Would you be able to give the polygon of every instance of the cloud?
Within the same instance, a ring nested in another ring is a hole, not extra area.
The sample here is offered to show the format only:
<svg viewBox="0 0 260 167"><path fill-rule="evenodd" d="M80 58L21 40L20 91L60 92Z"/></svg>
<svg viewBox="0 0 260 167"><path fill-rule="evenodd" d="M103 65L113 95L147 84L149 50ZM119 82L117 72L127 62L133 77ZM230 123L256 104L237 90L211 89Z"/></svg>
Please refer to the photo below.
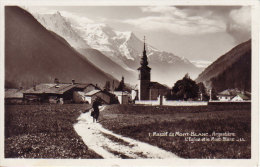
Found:
<svg viewBox="0 0 260 167"><path fill-rule="evenodd" d="M227 33L233 37L235 43L241 43L250 38L251 30L251 11L250 7L246 6L175 6L151 6L147 7L141 7L141 11L147 16L145 16L135 19L127 19L122 21L125 23L130 24L135 26L144 30L157 31L169 31L169 32L181 35L198 35L214 33L222 32L223 33Z"/></svg>
<svg viewBox="0 0 260 167"><path fill-rule="evenodd" d="M169 16L182 17L186 17L186 13L183 12L177 8L172 6L173 7L169 6L155 6L153 7L141 7L142 12L158 13L162 14L163 15Z"/></svg>
<svg viewBox="0 0 260 167"><path fill-rule="evenodd" d="M193 16L188 16L188 14L184 11L175 7L166 7L161 6L157 7L143 7L140 9L144 12L153 13L157 13L157 15L153 16L149 16L143 17L136 19L127 19L122 22L127 23L133 25L142 29L147 30L164 31L166 30L172 33L183 35L194 35L210 33L222 32L226 30L226 23L221 20L207 18L200 16L197 15Z"/></svg>
<svg viewBox="0 0 260 167"><path fill-rule="evenodd" d="M231 35L234 37L236 43L240 43L245 41L251 38L251 8L247 6L243 6L245 7L241 7L240 9L232 10L229 15L230 19L227 23L227 27L226 31Z"/></svg>

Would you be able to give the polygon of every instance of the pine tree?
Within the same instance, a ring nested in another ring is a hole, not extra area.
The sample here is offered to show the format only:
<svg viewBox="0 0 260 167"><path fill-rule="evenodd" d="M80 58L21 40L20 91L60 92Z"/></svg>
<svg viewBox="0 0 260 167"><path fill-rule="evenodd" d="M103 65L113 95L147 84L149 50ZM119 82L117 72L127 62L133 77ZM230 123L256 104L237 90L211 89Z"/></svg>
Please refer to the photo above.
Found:
<svg viewBox="0 0 260 167"><path fill-rule="evenodd" d="M123 91L125 87L124 81L124 77L123 76L119 84L119 86L114 90L119 91Z"/></svg>

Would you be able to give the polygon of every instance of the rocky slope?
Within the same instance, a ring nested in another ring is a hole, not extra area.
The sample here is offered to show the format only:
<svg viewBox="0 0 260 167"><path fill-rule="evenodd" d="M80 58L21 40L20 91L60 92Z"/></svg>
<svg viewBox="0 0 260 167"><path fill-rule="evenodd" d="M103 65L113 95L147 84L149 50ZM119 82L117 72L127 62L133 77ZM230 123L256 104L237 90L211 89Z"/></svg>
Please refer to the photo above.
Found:
<svg viewBox="0 0 260 167"><path fill-rule="evenodd" d="M240 44L232 49L228 52L219 58L205 69L198 77L195 82L202 82L209 88L213 88L217 91L221 91L230 88L237 88L241 90L244 90L251 91L251 40L245 42Z"/></svg>
<svg viewBox="0 0 260 167"><path fill-rule="evenodd" d="M61 37L54 33L49 31L44 27L28 12L18 7L11 6L9 7L5 7L5 87L29 87L36 83L45 82L53 82L54 78L58 78L62 82L71 82L72 78L78 82L90 82L95 84L97 83L101 86L108 80L112 81L114 78L101 70L87 60L73 48Z"/></svg>

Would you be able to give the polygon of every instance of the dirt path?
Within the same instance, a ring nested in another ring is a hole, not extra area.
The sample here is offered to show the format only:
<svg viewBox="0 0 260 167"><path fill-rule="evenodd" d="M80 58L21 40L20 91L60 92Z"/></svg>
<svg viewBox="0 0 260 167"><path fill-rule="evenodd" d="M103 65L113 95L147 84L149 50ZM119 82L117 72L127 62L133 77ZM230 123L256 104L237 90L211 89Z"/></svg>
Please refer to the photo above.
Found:
<svg viewBox="0 0 260 167"><path fill-rule="evenodd" d="M90 116L90 112L87 113L82 113L78 119L78 124L77 122L74 126L75 131L81 136L84 142L88 147L90 149L94 151L98 154L105 158L143 158L156 158L160 159L165 158L179 158L174 154L170 152L166 151L155 146L128 138L114 133L104 128L98 123L93 123L93 118ZM101 108L101 112L105 108Z"/></svg>

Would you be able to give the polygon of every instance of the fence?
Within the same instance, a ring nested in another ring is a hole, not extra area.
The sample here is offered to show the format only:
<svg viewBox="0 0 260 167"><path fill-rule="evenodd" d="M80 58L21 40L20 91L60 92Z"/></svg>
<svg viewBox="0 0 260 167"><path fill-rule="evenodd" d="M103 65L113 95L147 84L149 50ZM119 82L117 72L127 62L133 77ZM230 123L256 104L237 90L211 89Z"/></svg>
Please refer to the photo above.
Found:
<svg viewBox="0 0 260 167"><path fill-rule="evenodd" d="M150 105L160 105L160 101L158 100L141 100L137 101L136 99L135 104L139 104Z"/></svg>
<svg viewBox="0 0 260 167"><path fill-rule="evenodd" d="M161 105L172 106L207 106L208 104L208 102L206 101L182 101L166 100L167 99L163 96L162 95L163 100L162 98L162 103ZM152 105L160 105L160 101L160 97L159 96L157 100L143 100L135 101L135 104Z"/></svg>

